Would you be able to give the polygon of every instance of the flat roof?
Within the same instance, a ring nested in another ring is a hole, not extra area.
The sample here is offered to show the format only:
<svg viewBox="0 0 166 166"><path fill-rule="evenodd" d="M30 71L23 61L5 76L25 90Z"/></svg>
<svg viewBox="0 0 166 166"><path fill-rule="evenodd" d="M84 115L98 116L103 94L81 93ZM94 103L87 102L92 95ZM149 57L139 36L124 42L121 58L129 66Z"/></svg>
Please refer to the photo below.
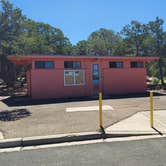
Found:
<svg viewBox="0 0 166 166"><path fill-rule="evenodd" d="M157 60L160 58L156 57L143 57L125 56L96 56L80 55L81 56L75 55L77 56L71 55L9 55L7 58L13 63L17 65L27 65L32 63L32 61L41 60L56 60L60 59L65 60L80 60L84 59L89 60L87 59L96 60L104 60L121 61L119 60L128 61L144 61L144 62Z"/></svg>

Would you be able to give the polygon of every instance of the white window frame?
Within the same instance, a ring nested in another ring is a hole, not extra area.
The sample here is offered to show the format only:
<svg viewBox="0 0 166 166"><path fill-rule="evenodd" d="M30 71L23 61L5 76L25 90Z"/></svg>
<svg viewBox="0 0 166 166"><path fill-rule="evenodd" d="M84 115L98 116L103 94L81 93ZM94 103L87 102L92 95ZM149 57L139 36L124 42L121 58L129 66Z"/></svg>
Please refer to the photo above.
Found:
<svg viewBox="0 0 166 166"><path fill-rule="evenodd" d="M84 86L85 84L85 71L81 69L81 70L76 69L74 70L64 70L64 86ZM65 79L65 72L74 72L74 84L66 84ZM75 72L77 72L78 71L82 71L83 73L83 83L81 84L76 84L76 78L75 80L76 76L75 78Z"/></svg>

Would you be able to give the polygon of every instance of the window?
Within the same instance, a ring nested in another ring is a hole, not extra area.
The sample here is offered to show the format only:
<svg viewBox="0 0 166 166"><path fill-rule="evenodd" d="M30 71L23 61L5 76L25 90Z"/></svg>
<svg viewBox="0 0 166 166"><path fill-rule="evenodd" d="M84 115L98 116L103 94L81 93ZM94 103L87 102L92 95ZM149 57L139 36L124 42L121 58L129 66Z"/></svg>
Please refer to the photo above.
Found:
<svg viewBox="0 0 166 166"><path fill-rule="evenodd" d="M144 67L144 63L142 62L131 62L130 64L131 68L143 68Z"/></svg>
<svg viewBox="0 0 166 166"><path fill-rule="evenodd" d="M78 85L83 85L85 83L84 78L84 71L82 70L65 70L64 73L64 84L65 86Z"/></svg>
<svg viewBox="0 0 166 166"><path fill-rule="evenodd" d="M78 69L81 68L81 62L79 61L64 61L64 68Z"/></svg>
<svg viewBox="0 0 166 166"><path fill-rule="evenodd" d="M74 72L72 71L65 71L65 77L64 75L65 81L65 85L73 85L74 83Z"/></svg>
<svg viewBox="0 0 166 166"><path fill-rule="evenodd" d="M54 62L52 61L35 61L35 68L38 69L50 69L54 68Z"/></svg>
<svg viewBox="0 0 166 166"><path fill-rule="evenodd" d="M109 62L109 67L112 68L123 68L123 62Z"/></svg>

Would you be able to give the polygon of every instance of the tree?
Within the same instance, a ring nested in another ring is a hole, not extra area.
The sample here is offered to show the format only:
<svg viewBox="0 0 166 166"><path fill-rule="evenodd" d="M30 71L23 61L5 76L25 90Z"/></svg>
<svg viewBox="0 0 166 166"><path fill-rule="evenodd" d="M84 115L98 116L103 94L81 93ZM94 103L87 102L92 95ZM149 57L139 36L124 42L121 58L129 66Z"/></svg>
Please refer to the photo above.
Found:
<svg viewBox="0 0 166 166"><path fill-rule="evenodd" d="M11 84L15 78L15 70L14 65L13 65L7 60L6 56L10 54L15 54L17 51L18 50L17 45L17 39L19 35L21 29L21 25L24 18L24 17L21 12L21 10L17 8L13 8L13 5L7 1L3 0L1 0L0 3L0 76L9 84Z"/></svg>
<svg viewBox="0 0 166 166"><path fill-rule="evenodd" d="M19 40L19 47L23 49L20 50L25 54L34 54L32 53L39 54L69 54L72 46L68 38L66 38L61 30L53 27L48 24L45 24L40 22L36 22L32 20L28 19L26 19L23 24L22 27L22 32L20 33Z"/></svg>
<svg viewBox="0 0 166 166"><path fill-rule="evenodd" d="M162 85L164 85L163 70L165 65L163 64L166 64L165 62L166 54L165 45L166 47L166 34L163 29L163 27L164 21L158 17L157 16L155 21L150 21L147 26L148 26L149 33L152 37L153 41L153 45L155 52L154 50L154 55L160 57L159 61L158 61L160 77Z"/></svg>
<svg viewBox="0 0 166 166"><path fill-rule="evenodd" d="M73 47L73 54L76 55L87 55L87 41L86 40L82 40L80 41L76 44L77 45Z"/></svg>
<svg viewBox="0 0 166 166"><path fill-rule="evenodd" d="M87 53L90 55L116 55L117 51L118 53L117 48L118 50L120 43L121 45L122 40L120 36L120 35L115 33L111 30L104 29L102 28L97 31L93 32L89 37L87 41Z"/></svg>
<svg viewBox="0 0 166 166"><path fill-rule="evenodd" d="M15 66L7 60L7 55L36 54L71 54L72 46L68 38L64 36L63 32L59 29L51 26L51 25L40 22L36 22L24 16L19 8L15 8L11 3L6 0L0 0L0 77L9 85L13 85L16 78L15 77L17 74L16 70L16 66Z"/></svg>
<svg viewBox="0 0 166 166"><path fill-rule="evenodd" d="M128 49L129 49L128 52L130 55L139 56L143 55L144 52L143 47L143 43L147 36L147 32L146 25L139 23L141 22L135 21L131 21L131 23L127 25L123 28L121 32L124 37L125 37L124 40L126 44Z"/></svg>

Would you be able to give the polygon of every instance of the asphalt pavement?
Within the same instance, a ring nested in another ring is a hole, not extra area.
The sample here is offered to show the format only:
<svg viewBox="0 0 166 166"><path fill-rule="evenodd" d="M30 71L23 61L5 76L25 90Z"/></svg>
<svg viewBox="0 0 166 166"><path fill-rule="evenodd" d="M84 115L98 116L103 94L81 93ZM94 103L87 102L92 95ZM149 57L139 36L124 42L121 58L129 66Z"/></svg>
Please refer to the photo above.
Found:
<svg viewBox="0 0 166 166"><path fill-rule="evenodd" d="M99 143L84 145L80 145L61 147L51 148L45 149L31 150L16 152L4 153L0 153L0 165L3 166L62 166L111 166L149 166L147 165L154 166L166 166L166 156L165 158L166 150L166 138L156 138L154 139L140 140L134 141L112 142Z"/></svg>
<svg viewBox="0 0 166 166"><path fill-rule="evenodd" d="M83 100L72 101L68 100L64 101L52 101L46 102L45 100L38 103L33 103L32 101L28 103L23 102L22 99L14 97L12 100L11 97L1 97L0 100L0 139L20 138L37 136L41 136L63 134L75 133L86 132L95 132L99 130L99 121L98 104L98 100ZM106 128L113 124L114 124L133 115L138 112L146 111L149 112L149 96L135 97L115 98L103 99L103 107L110 109L108 110L103 110L103 127ZM166 102L166 96L154 96L154 107L155 111L160 110L166 110L165 100Z"/></svg>

